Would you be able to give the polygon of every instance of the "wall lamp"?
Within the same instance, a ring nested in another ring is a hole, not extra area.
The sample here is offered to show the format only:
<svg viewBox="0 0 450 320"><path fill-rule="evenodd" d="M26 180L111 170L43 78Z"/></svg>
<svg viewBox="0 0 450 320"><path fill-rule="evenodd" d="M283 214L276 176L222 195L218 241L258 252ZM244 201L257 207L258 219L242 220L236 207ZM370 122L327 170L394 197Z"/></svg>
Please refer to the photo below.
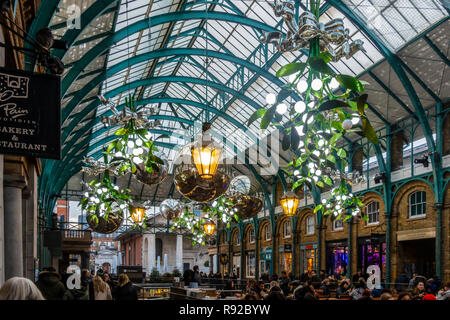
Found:
<svg viewBox="0 0 450 320"><path fill-rule="evenodd" d="M427 155L423 155L422 158L418 158L414 159L414 163L416 164L420 164L419 163L423 165L424 167L428 167L429 165L429 157Z"/></svg>
<svg viewBox="0 0 450 320"><path fill-rule="evenodd" d="M377 184L381 182L385 182L386 180L386 174L383 172L379 173L377 173L374 178L375 183Z"/></svg>

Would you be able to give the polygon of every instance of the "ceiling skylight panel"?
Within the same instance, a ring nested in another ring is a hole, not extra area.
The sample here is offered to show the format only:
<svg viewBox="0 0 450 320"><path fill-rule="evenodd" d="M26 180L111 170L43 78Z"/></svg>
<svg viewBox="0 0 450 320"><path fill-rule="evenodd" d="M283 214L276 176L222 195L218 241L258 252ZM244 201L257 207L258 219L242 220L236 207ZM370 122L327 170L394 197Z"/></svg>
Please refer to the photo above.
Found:
<svg viewBox="0 0 450 320"><path fill-rule="evenodd" d="M246 16L252 19L259 21L261 21L269 25L274 26L279 22L278 17L277 17L273 14L273 10L272 8L267 1L263 2L256 1L250 6L249 10L244 11L246 14Z"/></svg>

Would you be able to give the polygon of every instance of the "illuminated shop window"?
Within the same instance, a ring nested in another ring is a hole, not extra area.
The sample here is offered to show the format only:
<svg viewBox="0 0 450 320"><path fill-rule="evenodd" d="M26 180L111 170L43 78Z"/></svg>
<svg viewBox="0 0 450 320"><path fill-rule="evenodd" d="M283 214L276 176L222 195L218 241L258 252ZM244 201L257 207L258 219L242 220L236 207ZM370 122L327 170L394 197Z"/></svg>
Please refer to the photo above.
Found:
<svg viewBox="0 0 450 320"><path fill-rule="evenodd" d="M314 233L314 229L315 225L314 216L308 216L306 220L306 234L309 235L313 235Z"/></svg>
<svg viewBox="0 0 450 320"><path fill-rule="evenodd" d="M342 230L343 228L343 223L342 219L337 219L333 221L333 230L338 231L338 230Z"/></svg>
<svg viewBox="0 0 450 320"><path fill-rule="evenodd" d="M290 238L291 236L291 224L290 220L288 220L284 222L283 227L283 237L286 238Z"/></svg>
<svg viewBox="0 0 450 320"><path fill-rule="evenodd" d="M426 192L422 191L416 191L409 195L409 218L422 217L426 215Z"/></svg>
<svg viewBox="0 0 450 320"><path fill-rule="evenodd" d="M378 224L379 220L379 202L375 201L370 203L366 206L366 214L368 218L367 224L369 225L374 224Z"/></svg>

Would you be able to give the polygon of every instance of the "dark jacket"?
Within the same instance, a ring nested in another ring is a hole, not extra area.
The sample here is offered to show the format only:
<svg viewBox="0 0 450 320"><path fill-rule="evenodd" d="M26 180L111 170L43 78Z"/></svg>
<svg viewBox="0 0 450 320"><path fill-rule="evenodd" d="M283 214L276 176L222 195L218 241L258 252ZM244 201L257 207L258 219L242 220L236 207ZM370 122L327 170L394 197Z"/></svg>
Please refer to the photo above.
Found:
<svg viewBox="0 0 450 320"><path fill-rule="evenodd" d="M60 281L61 279L60 275L55 272L44 271L39 274L37 283L36 284L39 289L46 300L62 300L66 290L64 284Z"/></svg>
<svg viewBox="0 0 450 320"><path fill-rule="evenodd" d="M279 280L280 287L283 292L283 293L286 297L288 295L290 290L289 285L290 281L289 277L281 277Z"/></svg>
<svg viewBox="0 0 450 320"><path fill-rule="evenodd" d="M82 286L81 287L80 289L76 289L66 290L66 291L63 297L63 300L89 300L88 290L86 287Z"/></svg>
<svg viewBox="0 0 450 320"><path fill-rule="evenodd" d="M138 300L138 294L137 290L130 281L128 283L121 287L120 286L116 286L113 291L113 296L114 300L123 301L134 301Z"/></svg>

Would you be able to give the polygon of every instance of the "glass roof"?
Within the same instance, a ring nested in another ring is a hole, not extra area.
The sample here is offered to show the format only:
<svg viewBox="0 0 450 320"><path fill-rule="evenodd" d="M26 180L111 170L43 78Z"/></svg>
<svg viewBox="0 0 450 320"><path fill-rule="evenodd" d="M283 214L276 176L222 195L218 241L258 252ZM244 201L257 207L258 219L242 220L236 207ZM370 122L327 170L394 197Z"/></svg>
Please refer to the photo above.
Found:
<svg viewBox="0 0 450 320"><path fill-rule="evenodd" d="M108 111L95 97L100 93L117 105L122 106L127 96L132 94L138 101L159 106L162 125L160 129L175 133L169 138L160 142L181 146L196 133L191 124L208 120L213 122L213 130L223 136L242 152L262 136L257 121L248 128L246 123L253 111L265 105L266 94L278 92L287 79L277 79L274 74L281 66L294 61L306 61L305 52L279 54L273 47L260 44L261 30L245 25L243 20L251 19L272 28L287 30L273 13L268 1L242 0L195 1L191 0L123 0L111 2L80 34L63 59L67 76L93 48L115 33L124 32L126 36L115 41L92 59L71 84L62 100L64 114L68 114L63 124L63 143L70 151L98 156L110 133L99 123L99 117ZM435 99L427 89L440 98L448 98L449 68L436 51L435 46L448 57L449 33L448 13L439 0L343 0L344 4L367 26L386 47L397 54L411 71L408 75L424 106L429 107ZM350 59L331 64L336 72L358 76L370 83L368 90L371 107L369 113L376 129L408 116L413 108L402 84L381 54L374 39L370 39L338 9L325 3L322 7L321 23L336 18L343 18L353 40L360 39L364 42L365 52L359 52ZM140 21L151 21L157 17L181 12L225 13L239 18L243 23L202 18L186 20L179 19L139 29L129 27ZM63 37L67 31L65 10L59 10L50 24L58 37ZM83 14L95 1L79 1ZM161 148L171 161L177 152L171 148ZM440 80L432 80L431 71L441 73ZM81 140L87 143L90 149L75 147ZM158 52L166 54L151 59L144 56ZM61 8L66 8L69 1L61 1ZM428 40L417 36L425 31ZM422 83L413 77L425 78ZM134 57L143 57L132 63ZM287 102L294 103L290 97Z"/></svg>

